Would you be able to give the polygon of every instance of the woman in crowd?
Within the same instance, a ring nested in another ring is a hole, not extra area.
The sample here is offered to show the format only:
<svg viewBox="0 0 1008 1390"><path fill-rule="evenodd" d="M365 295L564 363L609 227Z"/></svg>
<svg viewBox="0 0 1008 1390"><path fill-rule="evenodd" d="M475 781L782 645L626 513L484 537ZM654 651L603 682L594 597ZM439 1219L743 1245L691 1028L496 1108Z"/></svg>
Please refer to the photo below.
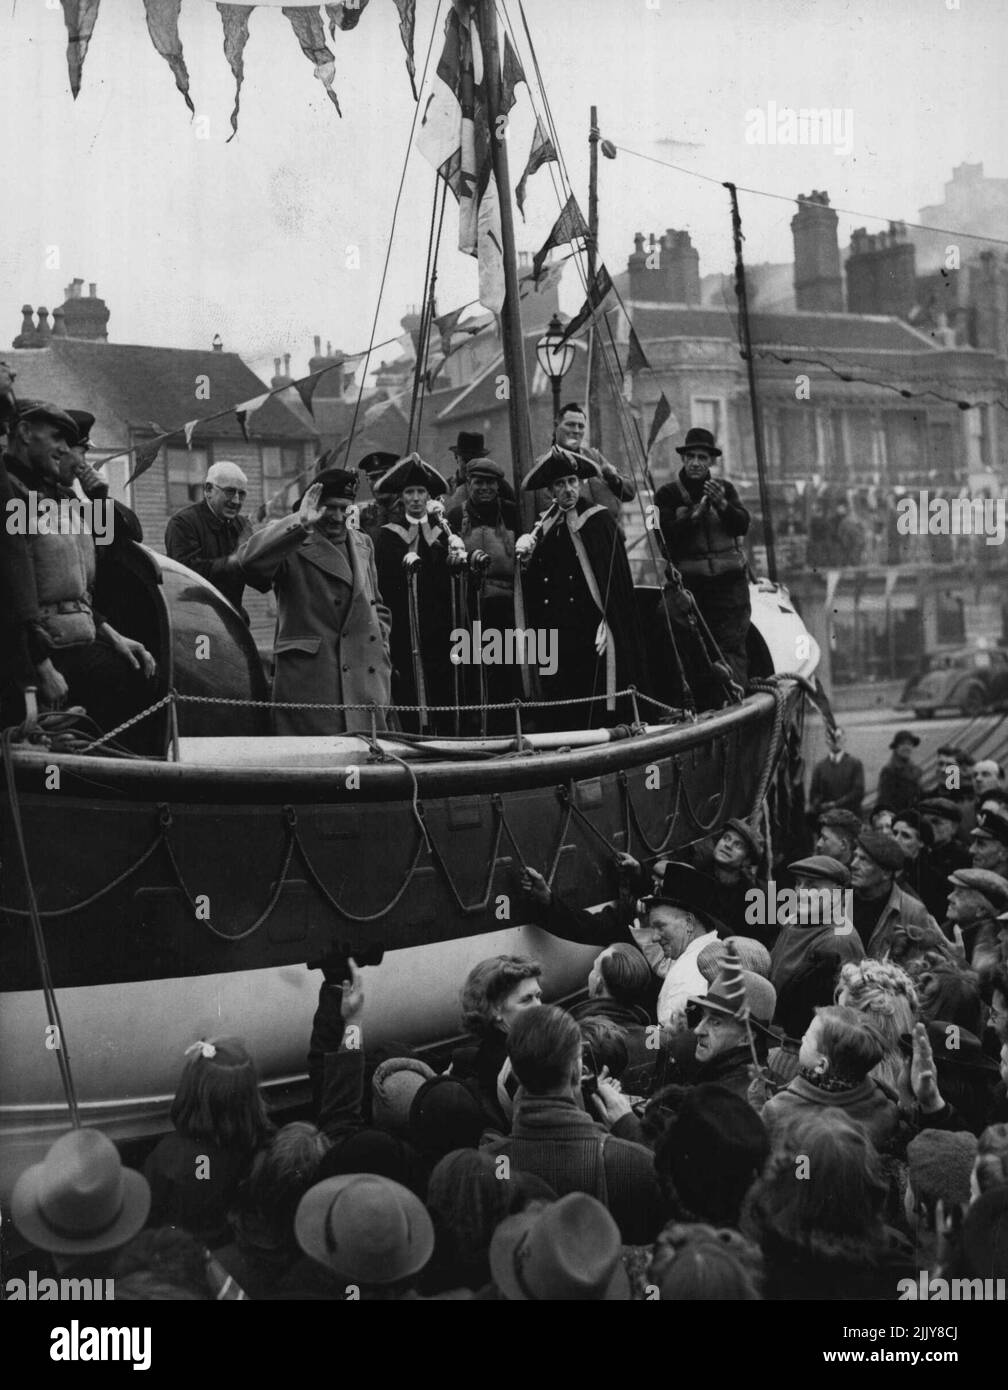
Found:
<svg viewBox="0 0 1008 1390"><path fill-rule="evenodd" d="M898 1089L904 1061L900 1045L901 1037L911 1032L917 1014L918 998L914 984L906 972L891 963L865 959L859 962L845 964L840 971L836 989L835 1002L842 1007L849 1007L865 1014L883 1040L885 1049L882 1058L869 1074L895 1093Z"/></svg>
<svg viewBox="0 0 1008 1390"><path fill-rule="evenodd" d="M507 1126L497 1098L498 1077L507 1059L507 1036L511 1023L526 1008L539 1006L543 997L539 981L543 969L536 961L520 956L499 955L480 962L470 971L461 992L462 1021L466 1030L478 1040L478 1047L458 1051L453 1058L453 1074L463 1079L472 1078L477 1086L489 1122L506 1132Z"/></svg>

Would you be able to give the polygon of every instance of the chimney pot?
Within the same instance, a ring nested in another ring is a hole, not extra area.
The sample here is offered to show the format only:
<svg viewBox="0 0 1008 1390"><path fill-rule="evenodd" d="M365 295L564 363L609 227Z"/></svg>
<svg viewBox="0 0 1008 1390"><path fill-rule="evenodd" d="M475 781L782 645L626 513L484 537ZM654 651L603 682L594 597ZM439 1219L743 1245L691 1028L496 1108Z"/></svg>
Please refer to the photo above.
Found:
<svg viewBox="0 0 1008 1390"><path fill-rule="evenodd" d="M313 340L314 344L314 354L316 357L321 355L321 339L319 335L315 335Z"/></svg>
<svg viewBox="0 0 1008 1390"><path fill-rule="evenodd" d="M53 311L53 336L63 337L67 336L65 320L65 314L63 308L59 307Z"/></svg>
<svg viewBox="0 0 1008 1390"><path fill-rule="evenodd" d="M283 357L284 369L284 375L288 377L290 376L290 369L291 353L285 353Z"/></svg>
<svg viewBox="0 0 1008 1390"><path fill-rule="evenodd" d="M97 286L96 282L89 282L89 296L93 298L97 297Z"/></svg>
<svg viewBox="0 0 1008 1390"><path fill-rule="evenodd" d="M279 377L280 373L280 363L281 359L277 356L274 360L274 375Z"/></svg>

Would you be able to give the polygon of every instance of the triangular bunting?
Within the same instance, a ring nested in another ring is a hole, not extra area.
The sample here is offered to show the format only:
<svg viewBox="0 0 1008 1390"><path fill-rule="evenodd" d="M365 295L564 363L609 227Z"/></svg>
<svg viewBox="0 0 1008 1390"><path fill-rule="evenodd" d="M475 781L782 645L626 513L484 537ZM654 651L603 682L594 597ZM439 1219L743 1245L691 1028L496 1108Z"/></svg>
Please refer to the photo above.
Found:
<svg viewBox="0 0 1008 1390"><path fill-rule="evenodd" d="M635 330L631 324L629 331L629 343L628 354L625 369L628 373L640 370L650 370L650 364L642 348Z"/></svg>
<svg viewBox="0 0 1008 1390"><path fill-rule="evenodd" d="M71 90L74 100L79 96L83 65L96 21L100 0L61 0L68 35L67 60Z"/></svg>
<svg viewBox="0 0 1008 1390"><path fill-rule="evenodd" d="M185 441L187 449L191 449L192 445L192 438L195 429L200 422L197 418L186 423L183 428Z"/></svg>
<svg viewBox="0 0 1008 1390"><path fill-rule="evenodd" d="M646 453L649 455L655 443L666 427L674 419L670 404L664 392L662 392L657 403L648 438Z"/></svg>
<svg viewBox="0 0 1008 1390"><path fill-rule="evenodd" d="M315 75L322 83L338 114L342 116L338 99L333 87L335 76L335 58L325 41L324 26L318 10L283 6L283 12L290 22L304 54L314 64Z"/></svg>
<svg viewBox="0 0 1008 1390"><path fill-rule="evenodd" d="M195 109L189 94L189 77L183 55L178 29L178 23L181 0L144 0L148 30L157 52L168 62L176 81L176 85L191 113L195 115Z"/></svg>
<svg viewBox="0 0 1008 1390"><path fill-rule="evenodd" d="M400 34L406 54L406 65L411 84L414 100L418 100L415 78L416 74L414 55L415 12L415 0L395 0L399 15L399 22Z"/></svg>
<svg viewBox="0 0 1008 1390"><path fill-rule="evenodd" d="M517 100L515 89L518 84L527 82L520 60L511 43L509 35L505 34L501 81L500 102L500 111L506 114L512 110Z"/></svg>
<svg viewBox="0 0 1008 1390"><path fill-rule="evenodd" d="M588 226L572 193L553 227L546 241L533 258L533 270L536 280L540 276L543 264L550 250L556 247L587 238L589 234Z"/></svg>
<svg viewBox="0 0 1008 1390"><path fill-rule="evenodd" d="M249 18L255 6L218 3L217 8L221 16L224 32L224 52L236 82L234 107L231 114L232 140L237 132L241 88L243 83L244 75L243 55L249 34Z"/></svg>
<svg viewBox="0 0 1008 1390"><path fill-rule="evenodd" d="M341 0L341 3L325 4L325 10L330 22L330 34L334 36L337 29L347 31L355 28L363 12L369 4L369 0Z"/></svg>
<svg viewBox="0 0 1008 1390"><path fill-rule="evenodd" d="M127 481L127 487L149 470L159 457L165 436L159 431L159 438L139 444L131 451L134 459L134 469Z"/></svg>
<svg viewBox="0 0 1008 1390"><path fill-rule="evenodd" d="M557 154L541 117L537 117L536 127L526 165L516 189L516 200L521 214L524 220L524 205L527 181L541 166L548 162L557 162Z"/></svg>
<svg viewBox="0 0 1008 1390"><path fill-rule="evenodd" d="M588 297L578 314L566 326L560 342L564 343L585 324L595 311L599 309L613 287L611 278L604 264L598 267L593 285L589 287Z"/></svg>
<svg viewBox="0 0 1008 1390"><path fill-rule="evenodd" d="M250 442L248 427L252 417L270 398L273 392L266 392L257 397L235 406L235 414L246 442Z"/></svg>

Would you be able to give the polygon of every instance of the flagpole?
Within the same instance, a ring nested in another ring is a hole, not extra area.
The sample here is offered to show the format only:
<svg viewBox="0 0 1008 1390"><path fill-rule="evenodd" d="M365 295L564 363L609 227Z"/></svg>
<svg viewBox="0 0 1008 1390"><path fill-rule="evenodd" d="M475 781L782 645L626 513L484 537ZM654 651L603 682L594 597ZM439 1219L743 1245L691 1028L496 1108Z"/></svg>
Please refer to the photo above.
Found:
<svg viewBox="0 0 1008 1390"><path fill-rule="evenodd" d="M533 457L528 386L526 375L506 138L497 136L501 81L498 33L494 0L478 0L478 24L482 51L491 155L500 208L505 297L500 316L502 345L509 390L508 401L514 487L519 502L524 530L529 528L534 517L534 498L521 490L521 481L532 469ZM503 128L506 132L507 116L504 112Z"/></svg>
<svg viewBox="0 0 1008 1390"><path fill-rule="evenodd" d="M588 219L589 234L586 240L588 285L590 293L595 281L597 266L598 238L598 147L600 136L598 125L597 107L593 104L590 109L590 130L589 137L590 153ZM596 348L602 349L601 335L597 335L594 313L590 321L589 334L589 366L587 383L590 443L594 448L602 450L601 416L599 394L596 388L599 375Z"/></svg>

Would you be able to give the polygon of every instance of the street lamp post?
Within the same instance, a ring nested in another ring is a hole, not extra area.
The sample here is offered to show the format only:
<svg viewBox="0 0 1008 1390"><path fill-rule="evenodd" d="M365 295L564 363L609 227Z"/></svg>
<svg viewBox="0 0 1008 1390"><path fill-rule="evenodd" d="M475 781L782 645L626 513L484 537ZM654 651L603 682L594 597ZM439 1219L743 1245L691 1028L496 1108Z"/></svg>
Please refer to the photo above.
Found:
<svg viewBox="0 0 1008 1390"><path fill-rule="evenodd" d="M560 395L563 380L573 365L576 350L572 340L563 341L563 326L557 313L554 313L545 334L536 343L536 355L539 366L549 379L552 390L554 429L558 420L560 411Z"/></svg>

